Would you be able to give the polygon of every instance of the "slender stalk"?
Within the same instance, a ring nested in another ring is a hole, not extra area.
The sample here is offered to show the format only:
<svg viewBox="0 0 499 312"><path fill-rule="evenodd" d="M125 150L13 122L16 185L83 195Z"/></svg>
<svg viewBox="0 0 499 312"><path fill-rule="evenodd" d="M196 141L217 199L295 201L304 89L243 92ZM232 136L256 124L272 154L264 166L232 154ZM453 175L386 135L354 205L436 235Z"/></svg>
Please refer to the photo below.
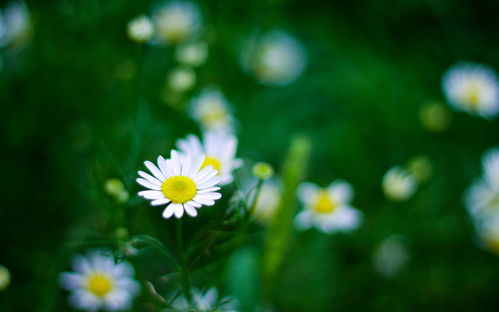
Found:
<svg viewBox="0 0 499 312"><path fill-rule="evenodd" d="M259 179L256 186L255 191L255 193L251 206L249 207L248 216L250 218L252 217L256 208L256 207L262 186L264 182L264 180L263 179Z"/></svg>
<svg viewBox="0 0 499 312"><path fill-rule="evenodd" d="M188 275L188 272L186 260L186 254L185 252L183 238L182 219L178 219L176 225L177 253L179 257L180 266L179 270L179 274L182 281L182 286L185 297L190 304L192 301L192 297L190 283Z"/></svg>

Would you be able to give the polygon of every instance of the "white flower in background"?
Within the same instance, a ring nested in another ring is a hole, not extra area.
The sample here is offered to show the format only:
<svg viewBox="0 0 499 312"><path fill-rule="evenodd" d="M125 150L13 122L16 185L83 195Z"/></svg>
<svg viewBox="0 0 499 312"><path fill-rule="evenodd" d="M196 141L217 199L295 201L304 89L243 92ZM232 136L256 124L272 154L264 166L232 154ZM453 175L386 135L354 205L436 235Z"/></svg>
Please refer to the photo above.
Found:
<svg viewBox="0 0 499 312"><path fill-rule="evenodd" d="M492 149L485 153L482 159L483 168L484 172L484 176L487 181L492 188L499 192L499 147L497 147Z"/></svg>
<svg viewBox="0 0 499 312"><path fill-rule="evenodd" d="M242 59L243 66L246 71L250 72L262 83L271 86L282 86L290 84L298 78L304 71L306 64L306 55L302 44L284 31L274 30L260 36L256 36L243 48Z"/></svg>
<svg viewBox="0 0 499 312"><path fill-rule="evenodd" d="M0 291L2 291L6 289L10 283L11 279L10 273L8 269L5 267L0 265Z"/></svg>
<svg viewBox="0 0 499 312"><path fill-rule="evenodd" d="M190 105L192 117L201 124L202 128L206 130L217 130L221 131L232 132L233 119L228 108L229 105L222 93L218 90L214 89L207 89L203 91L196 97L192 99Z"/></svg>
<svg viewBox="0 0 499 312"><path fill-rule="evenodd" d="M180 151L184 153L187 156L193 158L205 155L204 161L201 166L201 169L211 165L216 170L221 179L220 185L230 184L233 180L232 171L242 166L242 159L236 159L236 153L238 140L234 135L223 132L215 131L206 131L203 136L203 142L201 142L196 135L188 135L186 139L177 140L177 145Z"/></svg>
<svg viewBox="0 0 499 312"><path fill-rule="evenodd" d="M479 234L481 238L488 248L494 252L499 254L499 213L493 219L489 220L483 224L478 227Z"/></svg>
<svg viewBox="0 0 499 312"><path fill-rule="evenodd" d="M279 186L275 180L269 180L264 182L260 190L257 200L255 210L253 216L259 223L264 224L268 224L274 215L278 208L280 204L281 200L281 190Z"/></svg>
<svg viewBox="0 0 499 312"><path fill-rule="evenodd" d="M196 82L196 74L192 69L183 67L174 68L170 73L168 77L168 85L170 89L179 92L184 92L192 88Z"/></svg>
<svg viewBox="0 0 499 312"><path fill-rule="evenodd" d="M298 228L303 230L311 227L315 227L319 230L325 233L332 233L336 231L350 231L357 228L360 224L362 219L362 213L349 205L353 195L353 191L351 185L343 181L338 180L329 185L328 187L323 189L312 183L304 183L299 186L298 191L298 196L300 200L304 205L304 210L297 215L295 219L295 224Z"/></svg>
<svg viewBox="0 0 499 312"><path fill-rule="evenodd" d="M395 201L404 201L408 199L413 195L416 190L417 186L417 182L415 178L412 174L405 170L399 167L393 167L387 172L383 178L382 182L382 186L385 196L389 199Z"/></svg>
<svg viewBox="0 0 499 312"><path fill-rule="evenodd" d="M0 46L4 46L8 45L15 48L21 48L27 43L31 36L32 28L29 11L25 5L19 2L13 2L4 9L3 15L0 11Z"/></svg>
<svg viewBox="0 0 499 312"><path fill-rule="evenodd" d="M448 101L455 109L465 111L471 114L480 116L484 118L491 118L496 116L499 111L499 86L497 77L495 73L490 67L483 65L471 63L459 63L448 70L444 75L442 81L443 90Z"/></svg>
<svg viewBox="0 0 499 312"><path fill-rule="evenodd" d="M201 167L205 161L204 155L199 155L195 158L187 157L172 150L170 159L165 159L161 156L158 157L158 167L148 160L144 163L153 175L152 176L142 171L137 172L142 177L137 179L137 183L149 189L138 193L138 195L152 201L151 205L156 206L167 205L163 212L163 217L167 219L175 215L176 218L181 218L185 212L192 217L197 216L197 210L203 205L210 206L214 205L215 201L221 198L221 194L217 192L220 188L216 186L222 179L216 175L219 173L210 164L201 170Z"/></svg>
<svg viewBox="0 0 499 312"><path fill-rule="evenodd" d="M133 40L137 42L144 42L149 41L152 37L154 33L154 28L153 24L151 20L148 16L144 15L137 17L130 21L127 26L127 33L129 37Z"/></svg>
<svg viewBox="0 0 499 312"><path fill-rule="evenodd" d="M202 42L191 42L189 43L183 44L177 47L175 54L177 61L182 64L193 67L201 66L206 61L208 54L208 47L206 43Z"/></svg>
<svg viewBox="0 0 499 312"><path fill-rule="evenodd" d="M134 271L132 266L126 262L115 263L112 253L105 251L96 251L87 255L87 257L80 256L76 256L72 265L74 272L65 272L60 274L60 280L62 287L71 292L69 299L71 304L76 308L91 311L105 310L112 311L128 309L131 307L133 298L139 293L140 289L139 283L133 279Z"/></svg>
<svg viewBox="0 0 499 312"><path fill-rule="evenodd" d="M170 44L175 44L195 36L201 27L201 15L198 6L191 2L177 1L173 1L157 9L153 14L153 21L156 34L156 39L160 42L164 42Z"/></svg>
<svg viewBox="0 0 499 312"><path fill-rule="evenodd" d="M174 311L180 311L184 312L193 311L205 312L218 311L230 311L237 312L238 303L236 299L232 297L227 297L219 298L219 295L217 289L212 287L207 290L204 293L196 289L192 289L192 305L190 305L184 296L180 296L175 299L172 304Z"/></svg>
<svg viewBox="0 0 499 312"><path fill-rule="evenodd" d="M465 195L465 204L472 217L476 219L475 221L482 222L487 221L492 218L499 217L499 148L493 148L485 153L482 158L482 163L484 172L482 177L472 184Z"/></svg>
<svg viewBox="0 0 499 312"><path fill-rule="evenodd" d="M409 253L406 244L406 239L399 235L392 235L385 239L381 244L375 251L373 259L374 265L377 271L382 275L386 277L391 277L395 276L409 259Z"/></svg>

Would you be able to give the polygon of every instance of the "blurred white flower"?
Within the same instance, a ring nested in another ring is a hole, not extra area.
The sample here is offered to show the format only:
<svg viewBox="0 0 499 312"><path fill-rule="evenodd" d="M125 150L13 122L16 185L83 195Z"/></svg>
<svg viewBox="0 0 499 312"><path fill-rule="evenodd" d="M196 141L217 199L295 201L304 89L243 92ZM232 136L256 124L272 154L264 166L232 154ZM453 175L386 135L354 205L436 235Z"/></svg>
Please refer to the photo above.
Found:
<svg viewBox="0 0 499 312"><path fill-rule="evenodd" d="M304 205L304 210L297 215L295 219L295 224L297 228L302 230L314 227L325 233L332 233L336 231L350 231L357 228L360 224L362 220L362 213L349 205L353 195L353 190L350 184L339 180L330 184L327 188L323 189L312 183L304 183L299 186L298 191L298 196L300 200Z"/></svg>
<svg viewBox="0 0 499 312"><path fill-rule="evenodd" d="M14 48L22 48L29 40L31 36L32 28L29 11L23 3L17 2L13 2L4 9L3 15L0 11L0 46L10 46Z"/></svg>
<svg viewBox="0 0 499 312"><path fill-rule="evenodd" d="M484 243L486 244L489 249L498 254L499 254L499 212L495 217L482 224L478 228L479 234Z"/></svg>
<svg viewBox="0 0 499 312"><path fill-rule="evenodd" d="M215 287L211 287L204 292L196 289L191 289L192 295L192 302L191 306L184 296L180 296L175 299L172 304L172 308L176 311L182 312L195 311L203 312L218 311L228 311L236 312L238 307L238 303L236 299L232 297L224 297L220 298L217 290Z"/></svg>
<svg viewBox="0 0 499 312"><path fill-rule="evenodd" d="M444 75L442 81L443 90L448 101L455 109L465 111L471 114L483 117L489 119L496 116L499 111L499 88L497 76L491 68L485 65L470 63L460 63L450 68Z"/></svg>
<svg viewBox="0 0 499 312"><path fill-rule="evenodd" d="M187 156L193 158L205 155L205 158L201 168L202 169L210 165L216 170L221 179L220 185L225 185L231 183L233 179L232 173L234 169L241 167L243 163L241 159L235 159L238 141L234 135L218 131L206 131L203 135L203 143L194 135L188 135L186 139L177 140L177 148Z"/></svg>
<svg viewBox="0 0 499 312"><path fill-rule="evenodd" d="M179 92L184 92L192 88L196 82L196 74L192 69L184 67L180 67L173 69L170 73L168 77L168 85L170 89Z"/></svg>
<svg viewBox="0 0 499 312"><path fill-rule="evenodd" d="M224 96L219 90L213 89L207 89L203 91L196 97L192 99L190 105L192 117L201 124L202 128L206 130L217 130L221 131L232 132L233 119L228 108L229 105Z"/></svg>
<svg viewBox="0 0 499 312"><path fill-rule="evenodd" d="M384 176L382 182L382 186L385 196L389 199L395 201L404 201L408 199L413 195L416 190L417 186L417 182L415 178L412 174L405 170L399 167L392 167Z"/></svg>
<svg viewBox="0 0 499 312"><path fill-rule="evenodd" d="M127 33L129 37L133 40L137 42L144 42L149 41L152 37L154 33L154 28L153 24L151 20L148 16L143 15L135 18L130 21L127 26Z"/></svg>
<svg viewBox="0 0 499 312"><path fill-rule="evenodd" d="M271 86L282 86L290 84L298 78L304 71L306 64L306 55L302 44L285 32L278 30L274 30L265 34L253 37L246 46L243 47L242 56L242 63L245 70L251 73L263 84Z"/></svg>
<svg viewBox="0 0 499 312"><path fill-rule="evenodd" d="M91 311L105 310L110 311L114 311L128 309L131 307L133 298L139 293L140 289L139 283L133 279L134 271L132 266L126 262L115 263L112 253L107 251L96 251L89 254L85 257L79 255L75 257L72 266L74 272L65 272L60 274L60 282L63 288L71 292L69 299L71 304L76 308Z"/></svg>
<svg viewBox="0 0 499 312"><path fill-rule="evenodd" d="M202 42L192 42L186 43L181 45L177 47L175 55L178 62L187 66L196 67L202 65L206 61L208 54L208 47L206 43Z"/></svg>
<svg viewBox="0 0 499 312"><path fill-rule="evenodd" d="M465 204L470 214L475 220L477 222L482 223L496 217L499 217L499 148L494 148L484 153L482 158L483 172L484 170L483 176L473 183L465 194Z"/></svg>
<svg viewBox="0 0 499 312"><path fill-rule="evenodd" d="M499 192L499 146L486 152L482 158L483 169L484 171L484 176L487 181L492 188Z"/></svg>
<svg viewBox="0 0 499 312"><path fill-rule="evenodd" d="M278 208L280 204L281 200L281 190L278 184L275 180L269 180L264 182L260 190L257 200L255 210L253 216L259 223L264 224L268 224L274 215Z"/></svg>
<svg viewBox="0 0 499 312"><path fill-rule="evenodd" d="M409 259L409 254L404 237L397 235L392 235L385 239L381 244L375 251L373 259L374 265L377 271L382 275L386 277L392 277L398 273L403 266Z"/></svg>
<svg viewBox="0 0 499 312"><path fill-rule="evenodd" d="M9 285L11 280L11 278L9 270L5 267L0 265L0 291L2 291L6 289Z"/></svg>
<svg viewBox="0 0 499 312"><path fill-rule="evenodd" d="M152 176L142 171L137 172L141 177L135 181L149 190L141 191L137 194L151 201L151 205L156 206L167 205L163 212L163 218L167 219L175 215L176 218L181 218L185 212L189 215L193 217L197 216L197 210L203 205L210 206L214 205L215 201L221 198L221 194L217 192L220 188L215 185L221 181L221 177L216 176L219 172L209 165L201 170L201 167L205 161L204 155L199 155L195 158L187 157L172 150L170 159L165 159L161 156L158 157L158 167L148 160L144 164L154 176Z"/></svg>
<svg viewBox="0 0 499 312"><path fill-rule="evenodd" d="M172 1L161 7L157 8L153 14L153 21L156 34L156 41L172 44L176 44L195 36L201 27L201 14L198 6L193 3L185 1Z"/></svg>

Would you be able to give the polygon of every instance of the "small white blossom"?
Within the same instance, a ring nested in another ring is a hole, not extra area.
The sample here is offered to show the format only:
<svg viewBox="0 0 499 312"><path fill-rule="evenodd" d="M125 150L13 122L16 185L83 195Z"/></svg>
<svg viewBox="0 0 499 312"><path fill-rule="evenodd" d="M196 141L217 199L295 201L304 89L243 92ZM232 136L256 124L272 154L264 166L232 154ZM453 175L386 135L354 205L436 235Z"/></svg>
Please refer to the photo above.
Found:
<svg viewBox="0 0 499 312"><path fill-rule="evenodd" d="M208 54L208 47L206 43L202 42L190 42L177 47L175 56L178 62L187 66L196 67L202 65L206 61Z"/></svg>
<svg viewBox="0 0 499 312"><path fill-rule="evenodd" d="M232 297L224 297L220 298L217 289L212 287L204 292L196 289L191 289L192 297L192 304L189 303L183 295L179 296L173 301L172 306L174 311L181 312L187 312L191 311L206 312L216 311L237 312L238 303L236 299Z"/></svg>
<svg viewBox="0 0 499 312"><path fill-rule="evenodd" d="M417 186L417 182L415 178L412 174L405 170L399 167L393 167L387 172L383 178L382 186L385 196L391 200L396 201L404 201L408 199L413 195L416 190Z"/></svg>
<svg viewBox="0 0 499 312"><path fill-rule="evenodd" d="M303 230L314 227L323 232L329 234L338 231L342 231L346 232L356 229L360 224L362 220L362 213L349 205L353 195L353 190L350 184L340 180L330 183L328 187L323 189L312 183L305 183L301 184L298 190L298 196L300 200L304 205L303 211L298 214L295 219L295 224L298 229Z"/></svg>
<svg viewBox="0 0 499 312"><path fill-rule="evenodd" d="M134 271L132 266L126 262L115 263L112 253L108 251L96 251L87 255L87 257L79 256L75 257L72 267L75 272L65 272L60 275L60 282L63 288L71 292L69 299L70 303L76 308L91 311L105 310L110 311L115 311L128 309L131 307L133 298L139 293L140 289L139 283L133 279Z"/></svg>
<svg viewBox="0 0 499 312"><path fill-rule="evenodd" d="M4 9L3 15L0 11L0 46L5 46L7 45L16 48L21 48L27 43L31 36L32 28L29 11L25 5L19 2L13 2Z"/></svg>
<svg viewBox="0 0 499 312"><path fill-rule="evenodd" d="M152 22L150 18L144 15L137 17L130 21L127 26L127 33L129 37L133 40L137 42L145 42L149 41L152 37L154 33L154 27Z"/></svg>
<svg viewBox="0 0 499 312"><path fill-rule="evenodd" d="M448 70L444 75L442 81L443 90L448 101L455 109L467 112L474 115L489 119L496 116L499 111L499 86L496 74L491 68L485 65L470 63L459 63Z"/></svg>
<svg viewBox="0 0 499 312"><path fill-rule="evenodd" d="M170 44L176 44L191 38L195 37L201 26L201 14L198 6L193 3L184 1L173 1L157 9L153 14L153 21L156 34L156 39L158 42L162 42Z"/></svg>
<svg viewBox="0 0 499 312"><path fill-rule="evenodd" d="M196 74L192 69L183 67L174 68L170 73L168 77L168 85L170 89L179 92L184 92L192 88L196 82Z"/></svg>
<svg viewBox="0 0 499 312"><path fill-rule="evenodd" d="M207 89L203 91L197 96L190 101L190 108L191 116L198 122L199 122L204 130L214 130L228 132L232 132L233 123L234 121L229 111L229 104L222 93L218 89Z"/></svg>
<svg viewBox="0 0 499 312"><path fill-rule="evenodd" d="M301 43L285 32L278 30L274 30L262 35L256 36L243 48L242 55L242 63L245 70L251 73L263 84L271 86L282 86L290 84L294 81L302 74L305 69L306 63L306 57L304 49Z"/></svg>

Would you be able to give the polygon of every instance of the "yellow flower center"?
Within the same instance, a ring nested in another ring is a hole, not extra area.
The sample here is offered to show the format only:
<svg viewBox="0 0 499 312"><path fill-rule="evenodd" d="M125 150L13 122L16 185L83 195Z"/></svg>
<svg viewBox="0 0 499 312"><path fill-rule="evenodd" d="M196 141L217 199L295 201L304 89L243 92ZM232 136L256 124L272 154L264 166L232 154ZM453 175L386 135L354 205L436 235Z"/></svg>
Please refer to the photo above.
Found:
<svg viewBox="0 0 499 312"><path fill-rule="evenodd" d="M183 176L175 176L169 178L163 182L162 187L162 192L166 198L168 198L172 203L181 204L185 203L193 199L197 192L197 187L193 180L187 177Z"/></svg>
<svg viewBox="0 0 499 312"><path fill-rule="evenodd" d="M324 214L333 212L336 207L336 205L329 195L328 191L324 190L320 190L318 195L317 198L312 207L318 213L324 213Z"/></svg>
<svg viewBox="0 0 499 312"><path fill-rule="evenodd" d="M88 290L98 297L103 297L107 295L113 288L113 284L110 278L107 276L103 274L99 273L95 273L90 276L88 282Z"/></svg>
<svg viewBox="0 0 499 312"><path fill-rule="evenodd" d="M220 173L221 169L221 165L220 161L216 158L208 156L206 156L204 161L201 167L201 169L205 168L206 166L211 165L214 169L218 171L218 176Z"/></svg>
<svg viewBox="0 0 499 312"><path fill-rule="evenodd" d="M479 87L475 84L474 84L469 87L466 98L469 108L473 110L478 108L480 100L480 91Z"/></svg>

